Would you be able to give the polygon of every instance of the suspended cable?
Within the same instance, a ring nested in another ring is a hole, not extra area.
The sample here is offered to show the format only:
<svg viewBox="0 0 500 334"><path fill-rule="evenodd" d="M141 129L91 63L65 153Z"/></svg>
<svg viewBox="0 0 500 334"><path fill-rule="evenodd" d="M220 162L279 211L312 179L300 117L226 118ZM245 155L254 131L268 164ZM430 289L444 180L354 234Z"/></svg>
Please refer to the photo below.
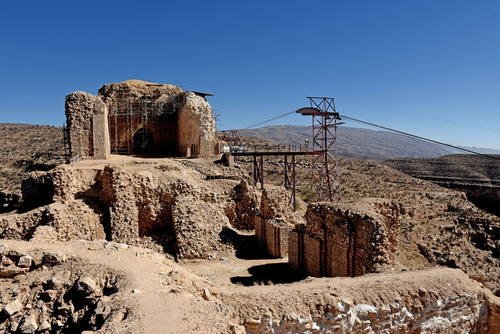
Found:
<svg viewBox="0 0 500 334"><path fill-rule="evenodd" d="M500 158L498 157L485 154L475 151L467 149L457 146L438 141L420 136L409 133L384 126L369 122L358 119L342 114L341 115L342 118L347 119L363 124L400 134L410 137L429 142L456 149L457 150L473 154L484 157L489 159L494 160L500 161Z"/></svg>
<svg viewBox="0 0 500 334"><path fill-rule="evenodd" d="M240 130L245 130L253 128L258 126L263 125L270 122L289 115L292 114L293 114L297 111L292 111L274 117L270 119L257 123L254 124L249 126L242 129Z"/></svg>
<svg viewBox="0 0 500 334"><path fill-rule="evenodd" d="M377 124L351 117L344 114L340 114L342 118L347 119L363 124L382 129L409 137L421 140L422 141L429 142L440 145L455 149L460 151L465 152L476 155L492 160L500 161L500 157L493 156L457 146L449 144L428 138L402 131ZM296 113L296 111L291 111L276 116L266 120L254 124L239 130L246 130L260 126L270 122L287 116Z"/></svg>

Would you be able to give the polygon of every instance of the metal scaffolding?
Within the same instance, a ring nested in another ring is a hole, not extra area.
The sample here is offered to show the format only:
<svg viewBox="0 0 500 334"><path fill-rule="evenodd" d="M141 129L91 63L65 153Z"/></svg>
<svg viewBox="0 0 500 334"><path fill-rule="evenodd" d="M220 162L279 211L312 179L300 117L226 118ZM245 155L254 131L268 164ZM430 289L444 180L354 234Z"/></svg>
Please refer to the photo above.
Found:
<svg viewBox="0 0 500 334"><path fill-rule="evenodd" d="M134 153L133 143L132 139L136 130L143 128L148 129L148 123L154 121L163 115L174 114L177 110L180 101L174 98L163 101L152 101L144 97L138 96L133 96L129 93L121 93L115 103L110 106L108 117L108 122L110 131L111 153L129 155ZM142 131L143 143L147 142L147 131Z"/></svg>
<svg viewBox="0 0 500 334"><path fill-rule="evenodd" d="M342 124L340 115L336 110L334 98L328 97L308 97L311 106L302 108L295 112L305 116L311 116L312 120L312 150L322 152L321 154L312 156L312 165L311 182L310 184L314 200L323 200L327 199L333 201L338 189L339 184L336 172L336 160L334 156L334 146L337 136L337 127Z"/></svg>

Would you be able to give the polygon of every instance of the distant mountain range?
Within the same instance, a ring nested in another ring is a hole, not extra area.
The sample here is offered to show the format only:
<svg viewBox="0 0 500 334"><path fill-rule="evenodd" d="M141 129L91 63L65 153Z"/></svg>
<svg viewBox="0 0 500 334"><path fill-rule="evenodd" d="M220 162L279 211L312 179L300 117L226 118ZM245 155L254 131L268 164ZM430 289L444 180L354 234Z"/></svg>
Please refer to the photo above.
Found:
<svg viewBox="0 0 500 334"><path fill-rule="evenodd" d="M440 145L415 139L410 137L390 132L348 127L338 127L336 149L340 156L355 158L383 160L397 158L428 158L437 157L449 154L464 153L457 150ZM283 144L297 145L304 144L306 139L310 139L312 135L310 126L302 126L278 125L246 130L236 130L238 135L262 138L278 143ZM500 154L500 150L471 147L463 147L484 154Z"/></svg>

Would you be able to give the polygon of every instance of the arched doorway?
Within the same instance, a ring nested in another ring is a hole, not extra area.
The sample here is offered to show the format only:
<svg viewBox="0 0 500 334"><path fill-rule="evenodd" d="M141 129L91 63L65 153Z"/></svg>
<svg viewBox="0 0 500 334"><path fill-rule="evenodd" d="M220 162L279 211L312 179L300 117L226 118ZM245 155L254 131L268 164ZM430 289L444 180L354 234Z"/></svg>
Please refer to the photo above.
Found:
<svg viewBox="0 0 500 334"><path fill-rule="evenodd" d="M149 129L145 128L141 128L137 130L133 136L133 150L134 154L149 154L153 153L154 145L154 138L152 133Z"/></svg>

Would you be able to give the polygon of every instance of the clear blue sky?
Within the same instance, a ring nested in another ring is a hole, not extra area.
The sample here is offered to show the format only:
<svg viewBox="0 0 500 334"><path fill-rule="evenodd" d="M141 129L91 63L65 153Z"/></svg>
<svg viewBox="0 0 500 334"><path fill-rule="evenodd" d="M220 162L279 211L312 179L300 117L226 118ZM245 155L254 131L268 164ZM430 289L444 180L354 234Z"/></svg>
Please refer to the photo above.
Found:
<svg viewBox="0 0 500 334"><path fill-rule="evenodd" d="M459 145L500 148L500 1L494 1L257 1L3 1L0 7L0 122L17 122L61 125L64 118L64 96L75 89L95 93L102 84L134 78L176 84L188 89L213 92L212 105L220 117L221 128L240 128L302 106L306 103L305 95L335 96L340 113ZM306 120L294 115L275 123L309 124Z"/></svg>

